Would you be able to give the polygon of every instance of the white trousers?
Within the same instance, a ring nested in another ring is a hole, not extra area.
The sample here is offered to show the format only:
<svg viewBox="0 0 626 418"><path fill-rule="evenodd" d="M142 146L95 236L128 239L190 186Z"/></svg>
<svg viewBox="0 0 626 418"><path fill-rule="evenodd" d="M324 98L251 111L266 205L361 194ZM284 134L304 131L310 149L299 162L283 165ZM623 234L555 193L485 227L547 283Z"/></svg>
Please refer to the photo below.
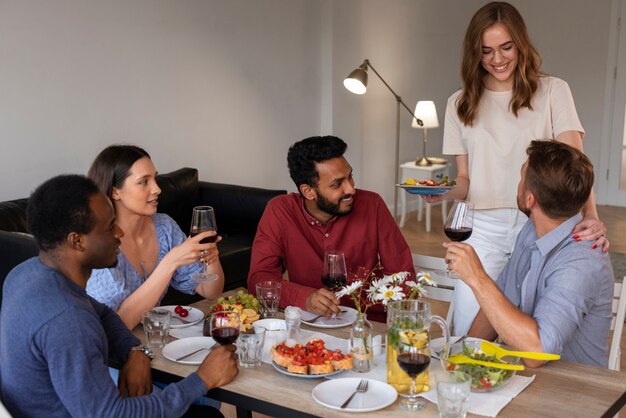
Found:
<svg viewBox="0 0 626 418"><path fill-rule="evenodd" d="M513 250L517 236L519 232L528 219L519 209L506 209L475 210L473 231L471 237L464 242L472 245L478 256L486 273L495 281L508 261ZM473 321L479 310L479 305L471 289L461 280L457 280L454 295L453 335L466 335Z"/></svg>

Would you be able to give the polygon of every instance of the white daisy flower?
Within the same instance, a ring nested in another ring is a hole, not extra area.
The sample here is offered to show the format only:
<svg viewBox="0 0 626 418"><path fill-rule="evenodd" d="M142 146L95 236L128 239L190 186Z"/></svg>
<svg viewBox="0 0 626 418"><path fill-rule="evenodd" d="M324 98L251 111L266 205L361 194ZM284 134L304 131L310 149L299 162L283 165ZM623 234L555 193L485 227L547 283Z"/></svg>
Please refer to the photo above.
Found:
<svg viewBox="0 0 626 418"><path fill-rule="evenodd" d="M335 296L339 299L340 299L345 296L355 293L355 291L361 287L363 283L362 281L356 281L351 284L346 286L345 286L335 293Z"/></svg>
<svg viewBox="0 0 626 418"><path fill-rule="evenodd" d="M418 281L422 282L430 286L437 287L437 283L433 280L430 274L426 272L418 272L417 277Z"/></svg>
<svg viewBox="0 0 626 418"><path fill-rule="evenodd" d="M398 286L384 286L379 289L376 295L376 299L381 301L385 306L391 300L402 300L405 296L402 288Z"/></svg>

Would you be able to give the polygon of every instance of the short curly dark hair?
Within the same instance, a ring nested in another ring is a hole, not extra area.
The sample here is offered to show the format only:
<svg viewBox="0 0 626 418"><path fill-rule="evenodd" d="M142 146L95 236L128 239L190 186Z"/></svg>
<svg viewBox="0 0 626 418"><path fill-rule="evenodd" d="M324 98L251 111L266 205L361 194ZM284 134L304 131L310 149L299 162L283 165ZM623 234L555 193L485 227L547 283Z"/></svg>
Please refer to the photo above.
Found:
<svg viewBox="0 0 626 418"><path fill-rule="evenodd" d="M289 149L287 158L290 175L295 184L299 188L301 184L306 184L312 187L316 187L319 179L319 175L315 167L316 163L343 156L347 148L347 144L339 138L334 136L314 136L302 140L292 145Z"/></svg>
<svg viewBox="0 0 626 418"><path fill-rule="evenodd" d="M26 212L29 230L34 236L41 250L46 251L53 250L65 241L69 233L73 232L82 233L89 233L95 225L95 218L90 207L90 198L99 192L98 186L92 181L84 176L78 175L61 175L48 180L39 186L30 196Z"/></svg>

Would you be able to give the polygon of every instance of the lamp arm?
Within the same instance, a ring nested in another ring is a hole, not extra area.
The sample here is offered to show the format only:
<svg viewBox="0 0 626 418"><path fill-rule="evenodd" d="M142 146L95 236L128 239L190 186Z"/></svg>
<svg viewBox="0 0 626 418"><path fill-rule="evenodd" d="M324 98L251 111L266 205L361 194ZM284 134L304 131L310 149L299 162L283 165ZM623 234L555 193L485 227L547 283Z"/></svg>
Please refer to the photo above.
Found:
<svg viewBox="0 0 626 418"><path fill-rule="evenodd" d="M395 97L398 102L408 111L412 118L414 118L419 126L423 126L422 120L416 117L409 107L404 103L402 99L391 87L384 79L376 70L371 64L369 60L365 58L363 65L367 66L372 69L372 70Z"/></svg>

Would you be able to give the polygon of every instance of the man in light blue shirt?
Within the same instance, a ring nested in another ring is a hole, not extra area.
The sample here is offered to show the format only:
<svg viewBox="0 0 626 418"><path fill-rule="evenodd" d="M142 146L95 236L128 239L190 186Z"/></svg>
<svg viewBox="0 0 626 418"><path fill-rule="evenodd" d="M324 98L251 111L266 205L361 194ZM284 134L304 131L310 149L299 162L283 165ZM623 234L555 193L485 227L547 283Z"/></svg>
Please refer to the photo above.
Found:
<svg viewBox="0 0 626 418"><path fill-rule="evenodd" d="M529 220L520 233L510 260L495 284L486 274L471 245L460 243L446 243L449 266L474 292L481 308L467 335L492 340L499 336L504 343L516 350L557 353L566 360L604 367L608 367L608 336L612 315L611 306L613 297L614 277L608 254L588 241L582 241L573 236L572 230L582 219L580 212L591 191L594 178L592 164L582 152L556 141L533 141L527 151L529 157L521 171L521 178L518 188L518 207L529 216ZM542 366L543 361L523 360L528 367Z"/></svg>

